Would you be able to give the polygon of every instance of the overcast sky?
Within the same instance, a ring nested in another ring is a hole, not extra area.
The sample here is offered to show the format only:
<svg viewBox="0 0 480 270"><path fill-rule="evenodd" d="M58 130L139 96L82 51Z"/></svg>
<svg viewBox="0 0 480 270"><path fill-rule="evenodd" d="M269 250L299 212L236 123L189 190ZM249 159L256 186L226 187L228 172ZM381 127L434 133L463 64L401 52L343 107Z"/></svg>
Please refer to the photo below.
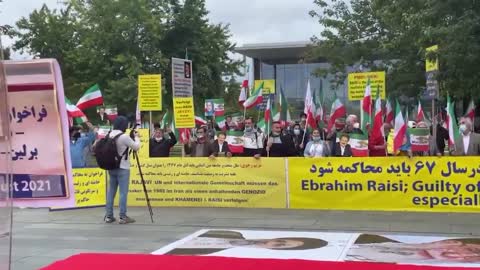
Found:
<svg viewBox="0 0 480 270"><path fill-rule="evenodd" d="M314 35L319 33L319 24L312 18L307 13L315 7L312 0L206 0L207 4L207 9L210 11L209 18L213 23L226 23L230 24L230 29L233 35L232 39L238 46L250 43L263 43L295 41L307 41ZM62 6L56 3L61 1L55 0L4 0L0 5L0 25L7 24L13 25L19 18L28 16L33 10L40 8L44 2L51 8L57 8ZM3 36L3 42L5 46L11 45L12 41Z"/></svg>

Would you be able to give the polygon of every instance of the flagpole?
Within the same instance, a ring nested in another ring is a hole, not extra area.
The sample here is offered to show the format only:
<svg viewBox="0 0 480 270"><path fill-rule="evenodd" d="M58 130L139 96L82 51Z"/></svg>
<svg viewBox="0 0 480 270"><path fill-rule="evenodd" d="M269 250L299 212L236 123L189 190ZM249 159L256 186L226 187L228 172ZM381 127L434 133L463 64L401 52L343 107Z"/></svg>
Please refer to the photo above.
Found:
<svg viewBox="0 0 480 270"><path fill-rule="evenodd" d="M308 127L309 119L309 115L311 114L307 114L306 124L305 127L304 134L302 139L302 143L300 144L304 144L304 142L306 135Z"/></svg>

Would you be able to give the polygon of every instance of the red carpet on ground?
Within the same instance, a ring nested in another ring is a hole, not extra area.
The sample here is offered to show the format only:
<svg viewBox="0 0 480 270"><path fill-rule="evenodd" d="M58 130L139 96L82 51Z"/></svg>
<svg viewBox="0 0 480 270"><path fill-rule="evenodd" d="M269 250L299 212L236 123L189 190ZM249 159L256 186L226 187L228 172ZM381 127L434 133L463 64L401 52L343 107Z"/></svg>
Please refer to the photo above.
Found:
<svg viewBox="0 0 480 270"><path fill-rule="evenodd" d="M299 260L257 259L246 259L219 257L197 256L171 256L135 254L80 254L55 263L42 269L43 270L106 270L110 269L119 270L219 270L285 270L391 270L441 270L456 269L458 268L445 267L417 266L375 263L353 262L326 262Z"/></svg>

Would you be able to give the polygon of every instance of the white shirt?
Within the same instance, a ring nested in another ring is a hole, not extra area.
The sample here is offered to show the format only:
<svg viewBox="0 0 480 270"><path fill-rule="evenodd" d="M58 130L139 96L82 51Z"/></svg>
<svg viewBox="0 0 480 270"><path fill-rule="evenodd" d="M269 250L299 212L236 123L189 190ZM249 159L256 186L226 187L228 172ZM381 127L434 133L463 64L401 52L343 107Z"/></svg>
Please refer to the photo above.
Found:
<svg viewBox="0 0 480 270"><path fill-rule="evenodd" d="M223 144L219 144L221 143L217 144L219 145L219 151L217 152L221 153L223 149Z"/></svg>
<svg viewBox="0 0 480 270"><path fill-rule="evenodd" d="M131 137L126 134L122 134L116 141L117 145L117 151L119 155L123 155L124 153L127 148L129 148L137 152L140 148L140 139L136 136L135 141L130 138ZM127 158L126 160L124 155L122 158L120 164L120 168L122 169L129 170L130 168L130 162L128 156L128 152L127 154ZM112 130L109 137L113 138L117 135L121 133L121 131L119 130Z"/></svg>
<svg viewBox="0 0 480 270"><path fill-rule="evenodd" d="M341 148L341 154L343 157L345 150L345 146L340 146Z"/></svg>
<svg viewBox="0 0 480 270"><path fill-rule="evenodd" d="M469 146L470 138L470 134L472 133L467 134L469 135L463 135L462 133L463 140L464 150L464 154L467 154Z"/></svg>
<svg viewBox="0 0 480 270"><path fill-rule="evenodd" d="M309 148L310 156L315 157L323 157L324 155L324 148L323 143L312 143L310 149Z"/></svg>

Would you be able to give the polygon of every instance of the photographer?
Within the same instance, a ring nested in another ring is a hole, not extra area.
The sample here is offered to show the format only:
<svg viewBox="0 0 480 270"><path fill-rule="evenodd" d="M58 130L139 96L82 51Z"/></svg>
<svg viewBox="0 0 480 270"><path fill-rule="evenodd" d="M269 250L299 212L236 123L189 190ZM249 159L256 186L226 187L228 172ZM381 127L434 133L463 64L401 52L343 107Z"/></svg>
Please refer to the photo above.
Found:
<svg viewBox="0 0 480 270"><path fill-rule="evenodd" d="M130 133L130 136L125 133L128 126L128 119L123 116L118 116L113 123L113 130L109 133L109 137L114 139L117 149L118 156L121 157L120 165L118 169L109 170L107 198L105 221L107 223L112 223L116 220L113 213L113 204L118 187L120 191L119 207L120 209L120 218L119 223L122 224L133 223L135 220L127 216L127 199L129 183L130 173L129 149L137 152L140 148L140 137L134 128Z"/></svg>

